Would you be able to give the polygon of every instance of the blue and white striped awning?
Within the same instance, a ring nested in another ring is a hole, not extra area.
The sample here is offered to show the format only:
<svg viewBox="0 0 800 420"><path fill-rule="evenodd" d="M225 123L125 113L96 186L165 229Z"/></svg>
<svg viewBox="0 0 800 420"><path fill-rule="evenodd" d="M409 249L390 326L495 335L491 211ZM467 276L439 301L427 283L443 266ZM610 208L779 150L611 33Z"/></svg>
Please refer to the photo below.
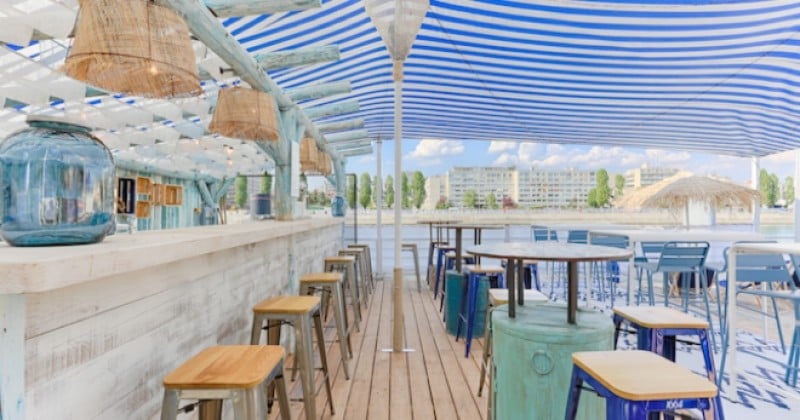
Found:
<svg viewBox="0 0 800 420"><path fill-rule="evenodd" d="M470 140L502 140L680 149L743 156L761 156L800 147L797 122L800 112L800 3L796 0L759 1L739 0L563 1L433 0L405 68L404 99L404 137ZM323 7L290 13L223 19L224 26L252 54L318 45L340 45L341 61L269 72L284 89L320 82L350 80L354 89L345 97L359 100L360 112L327 118L324 123L363 116L371 137L392 138L393 111L391 61L360 0L324 0ZM343 100L341 96L302 103L310 106Z"/></svg>

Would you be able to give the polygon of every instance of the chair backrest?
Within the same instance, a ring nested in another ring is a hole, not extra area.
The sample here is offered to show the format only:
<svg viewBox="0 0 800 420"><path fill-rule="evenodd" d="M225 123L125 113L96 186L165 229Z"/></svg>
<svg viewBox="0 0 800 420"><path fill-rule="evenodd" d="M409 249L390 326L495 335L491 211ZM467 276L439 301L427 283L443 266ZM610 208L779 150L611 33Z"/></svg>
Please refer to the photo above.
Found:
<svg viewBox="0 0 800 420"><path fill-rule="evenodd" d="M627 237L619 236L608 236L596 235L592 234L591 237L591 244L594 245L606 246L627 249L629 244Z"/></svg>
<svg viewBox="0 0 800 420"><path fill-rule="evenodd" d="M658 271L678 272L685 271L692 271L697 269L703 267L710 246L708 242L702 241L680 242L675 241L664 243L658 262Z"/></svg>
<svg viewBox="0 0 800 420"><path fill-rule="evenodd" d="M569 230L567 240L568 243L572 243L587 244L588 242L588 230Z"/></svg>
<svg viewBox="0 0 800 420"><path fill-rule="evenodd" d="M535 225L531 227L533 233L533 237L534 241L557 241L558 239L556 230L551 230L545 226L539 226Z"/></svg>
<svg viewBox="0 0 800 420"><path fill-rule="evenodd" d="M781 254L738 253L736 260L736 282L784 283L794 289L794 283L786 262ZM725 267L728 268L729 248L724 251Z"/></svg>
<svg viewBox="0 0 800 420"><path fill-rule="evenodd" d="M657 261L664 246L665 242L661 241L645 241L640 243L642 251L642 256L648 261Z"/></svg>

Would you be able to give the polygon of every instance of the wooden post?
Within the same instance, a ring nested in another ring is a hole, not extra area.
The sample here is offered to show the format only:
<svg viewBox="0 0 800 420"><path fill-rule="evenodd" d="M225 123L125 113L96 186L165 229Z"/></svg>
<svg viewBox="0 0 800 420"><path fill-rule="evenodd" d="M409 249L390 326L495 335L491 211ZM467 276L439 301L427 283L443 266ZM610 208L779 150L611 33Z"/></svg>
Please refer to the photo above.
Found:
<svg viewBox="0 0 800 420"><path fill-rule="evenodd" d="M0 295L0 419L7 420L25 420L25 336L26 302L24 295Z"/></svg>

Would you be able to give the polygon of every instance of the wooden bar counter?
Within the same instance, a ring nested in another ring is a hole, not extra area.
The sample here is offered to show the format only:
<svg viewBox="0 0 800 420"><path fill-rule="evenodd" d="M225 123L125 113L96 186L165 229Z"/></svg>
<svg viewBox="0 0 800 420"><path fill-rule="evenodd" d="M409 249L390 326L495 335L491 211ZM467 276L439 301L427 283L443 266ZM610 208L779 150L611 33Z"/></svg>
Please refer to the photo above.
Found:
<svg viewBox="0 0 800 420"><path fill-rule="evenodd" d="M281 294L297 294L299 276L322 269L323 256L334 254L342 245L342 219L318 218L284 222L271 221L114 235L97 244L79 246L16 248L0 243L0 417L5 420L28 419L151 419L160 413L163 377L190 356L211 345L249 343L252 305L266 297Z"/></svg>

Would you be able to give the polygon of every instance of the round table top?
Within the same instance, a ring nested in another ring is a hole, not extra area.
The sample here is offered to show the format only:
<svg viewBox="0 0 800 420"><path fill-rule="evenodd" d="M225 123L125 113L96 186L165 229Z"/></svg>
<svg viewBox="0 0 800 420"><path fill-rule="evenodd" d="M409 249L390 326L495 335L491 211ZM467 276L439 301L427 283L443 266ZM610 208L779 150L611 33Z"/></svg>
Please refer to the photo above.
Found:
<svg viewBox="0 0 800 420"><path fill-rule="evenodd" d="M505 242L477 245L466 249L467 253L482 257L502 259L524 259L548 261L591 261L620 260L627 259L632 255L632 251L626 249L602 246L570 243L562 243L546 241L542 242Z"/></svg>
<svg viewBox="0 0 800 420"><path fill-rule="evenodd" d="M477 229L481 230L496 229L503 229L506 227L503 225L498 225L476 224L462 223L458 222L460 223L455 223L441 224L441 226L434 226L449 229Z"/></svg>

